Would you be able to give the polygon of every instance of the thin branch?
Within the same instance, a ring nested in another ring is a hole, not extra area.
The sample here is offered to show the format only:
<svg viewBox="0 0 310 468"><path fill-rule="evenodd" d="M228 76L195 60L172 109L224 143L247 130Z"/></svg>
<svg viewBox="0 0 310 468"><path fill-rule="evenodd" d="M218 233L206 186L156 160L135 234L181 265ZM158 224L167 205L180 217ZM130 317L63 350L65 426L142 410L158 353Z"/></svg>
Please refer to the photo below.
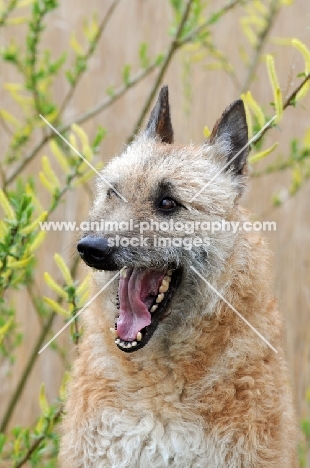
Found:
<svg viewBox="0 0 310 468"><path fill-rule="evenodd" d="M189 0L183 14L183 16L172 42L163 62L156 80L138 119L130 136L126 143L130 143L139 129L146 115L157 92L163 77L170 62L173 56L177 50L187 43L193 40L206 28L214 23L215 19L219 19L223 14L230 10L243 0L233 0L225 5L224 7L212 14L210 16L203 24L194 29L183 38L181 38L183 28L189 14L192 1Z"/></svg>
<svg viewBox="0 0 310 468"><path fill-rule="evenodd" d="M3 186L4 191L16 178L25 168L34 158L38 152L42 149L44 145L48 142L52 135L51 134L49 135L44 137L35 147L28 156L25 157L21 163L17 168L12 174L12 175L7 178Z"/></svg>
<svg viewBox="0 0 310 468"><path fill-rule="evenodd" d="M34 5L32 9L32 15L29 22L28 31L26 38L26 42L27 46L25 62L25 73L26 85L32 93L34 101L34 110L39 114L41 113L42 105L41 97L38 84L39 84L39 80L37 70L38 52L40 40L43 30L43 23L46 15L57 6L43 2L42 5Z"/></svg>
<svg viewBox="0 0 310 468"><path fill-rule="evenodd" d="M13 133L7 124L5 120L2 116L1 114L0 117L0 123L4 130L8 136L8 137L12 137Z"/></svg>
<svg viewBox="0 0 310 468"><path fill-rule="evenodd" d="M173 38L162 64L157 77L154 84L141 112L139 117L134 127L130 137L128 138L127 143L131 142L134 136L138 131L146 115L149 110L153 100L157 92L167 68L175 52L180 46L178 43L181 37L183 30L185 24L188 18L193 1L194 0L187 0L187 3L177 30Z"/></svg>
<svg viewBox="0 0 310 468"><path fill-rule="evenodd" d="M210 17L203 23L199 26L195 28L182 39L178 44L179 47L182 46L191 41L198 35L206 28L211 25L214 24L216 17L216 20L220 19L225 13L232 9L238 4L244 3L243 2L243 0L232 0L225 5L221 9L210 15Z"/></svg>
<svg viewBox="0 0 310 468"><path fill-rule="evenodd" d="M241 94L247 91L252 81L258 65L261 55L262 50L268 37L270 31L273 25L277 15L280 9L280 0L273 0L270 5L270 9L266 18L265 17L266 22L265 26L259 34L258 41L254 50L254 54L251 62L248 68L248 72L244 83L241 90Z"/></svg>
<svg viewBox="0 0 310 468"><path fill-rule="evenodd" d="M53 324L56 314L55 312L52 312L43 327L31 354L29 358L25 368L20 378L16 388L12 395L1 423L0 432L5 432L10 420L16 405L19 400L29 376L37 359L39 350L40 350Z"/></svg>
<svg viewBox="0 0 310 468"><path fill-rule="evenodd" d="M80 124L97 115L109 107L126 93L126 91L140 82L158 67L158 61L156 58L148 67L141 71L140 70L132 80L129 83L122 86L114 92L113 96L107 98L81 115L62 125L59 129L60 133L67 131L73 123ZM44 146L55 134L51 132L44 137L23 160L15 170L6 180L4 184L4 189L6 189L35 157ZM187 35L180 41L175 44L176 48L179 48L191 40L195 35L200 33L205 28L213 23L215 15L218 18L238 4L243 2L241 0L233 0L220 10L211 16L207 21Z"/></svg>
<svg viewBox="0 0 310 468"><path fill-rule="evenodd" d="M100 25L96 34L93 40L92 40L86 53L83 57L86 62L93 54L100 39L104 31L116 8L120 2L120 0L114 0L114 1L108 10ZM64 99L59 111L59 115L61 115L71 99L80 80L84 72L80 72L77 76L73 84L70 88L67 94Z"/></svg>
<svg viewBox="0 0 310 468"><path fill-rule="evenodd" d="M310 79L310 73L308 74L307 74L303 80L295 90L289 96L283 105L283 111L288 107L295 104L295 100L296 96L303 87ZM262 139L266 132L272 128L276 125L270 125L270 126L265 128L265 130L261 133L260 137L254 142L256 143Z"/></svg>
<svg viewBox="0 0 310 468"><path fill-rule="evenodd" d="M91 108L83 114L73 119L69 122L60 127L59 132L61 133L69 129L73 123L79 124L84 122L95 116L112 105L115 102L126 93L126 91L138 83L144 78L150 74L158 65L158 60L156 60L145 69L137 73L136 75L129 83L122 86L115 91L111 97L107 98L100 103L95 106Z"/></svg>
<svg viewBox="0 0 310 468"><path fill-rule="evenodd" d="M43 434L37 438L29 448L27 452L21 460L15 465L14 464L14 468L20 468L29 460L31 456L39 446L44 439L46 438L46 434ZM60 406L60 407L54 415L52 420L54 425L57 424L62 414L63 410L63 405Z"/></svg>
<svg viewBox="0 0 310 468"><path fill-rule="evenodd" d="M295 100L296 96L306 83L310 78L310 73L306 75L303 80L300 84L289 96L285 102L283 106L283 110L284 110L291 105L293 105Z"/></svg>
<svg viewBox="0 0 310 468"><path fill-rule="evenodd" d="M0 18L0 27L4 26L8 17L11 12L15 7L17 3L17 0L10 0L8 4L6 9L2 14Z"/></svg>
<svg viewBox="0 0 310 468"><path fill-rule="evenodd" d="M149 67L137 73L135 77L127 84L122 86L114 92L113 96L107 98L102 102L91 108L83 114L60 126L59 132L62 133L68 130L74 122L75 123L80 124L90 119L109 107L121 97L125 94L127 90L137 84L144 78L150 74L158 65L158 61L156 59ZM51 132L46 135L24 159L11 175L6 180L4 187L5 190L35 157L48 141L55 136L54 132Z"/></svg>
<svg viewBox="0 0 310 468"><path fill-rule="evenodd" d="M39 355L38 353L45 341L50 331L56 317L56 312L51 312L51 313L42 329L40 334L29 357L28 361L24 370L20 378L16 388L12 395L7 408L5 414L1 423L0 432L5 432L17 403L21 396L27 381ZM76 273L79 259L77 256L71 268L71 273L73 277Z"/></svg>

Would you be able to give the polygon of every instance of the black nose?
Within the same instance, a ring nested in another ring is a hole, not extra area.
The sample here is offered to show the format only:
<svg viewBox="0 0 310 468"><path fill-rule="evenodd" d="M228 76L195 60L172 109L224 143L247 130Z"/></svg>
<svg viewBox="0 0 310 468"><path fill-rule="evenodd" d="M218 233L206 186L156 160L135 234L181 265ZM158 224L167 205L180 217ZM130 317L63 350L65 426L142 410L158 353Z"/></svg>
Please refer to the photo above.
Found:
<svg viewBox="0 0 310 468"><path fill-rule="evenodd" d="M79 241L77 245L77 249L81 257L85 262L89 266L99 269L108 270L113 270L117 269L117 267L113 260L112 255L113 247L110 247L107 239L103 237L90 236L86 236Z"/></svg>

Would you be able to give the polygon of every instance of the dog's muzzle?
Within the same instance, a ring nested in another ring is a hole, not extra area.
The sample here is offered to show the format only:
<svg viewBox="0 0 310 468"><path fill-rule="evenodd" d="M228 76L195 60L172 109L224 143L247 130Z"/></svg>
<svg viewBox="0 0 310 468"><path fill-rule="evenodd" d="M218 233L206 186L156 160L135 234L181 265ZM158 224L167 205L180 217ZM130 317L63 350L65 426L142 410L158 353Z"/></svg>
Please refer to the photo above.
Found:
<svg viewBox="0 0 310 468"><path fill-rule="evenodd" d="M180 268L176 269L173 264L164 265L160 268L154 268L150 265L146 267L132 264L120 264L120 254L119 247L110 246L107 238L92 235L88 235L80 240L77 245L77 249L84 262L89 266L99 270L106 270L110 271L121 270L116 301L119 313L115 321L115 327L111 329L117 346L121 350L128 353L139 350L146 345L162 320L169 315L168 308L181 280L182 272Z"/></svg>
<svg viewBox="0 0 310 468"><path fill-rule="evenodd" d="M103 237L98 237L89 235L83 238L79 241L77 245L77 249L83 261L89 266L97 269L104 270L113 271L118 269L118 265L114 262L113 255L116 249L110 246L107 239Z"/></svg>

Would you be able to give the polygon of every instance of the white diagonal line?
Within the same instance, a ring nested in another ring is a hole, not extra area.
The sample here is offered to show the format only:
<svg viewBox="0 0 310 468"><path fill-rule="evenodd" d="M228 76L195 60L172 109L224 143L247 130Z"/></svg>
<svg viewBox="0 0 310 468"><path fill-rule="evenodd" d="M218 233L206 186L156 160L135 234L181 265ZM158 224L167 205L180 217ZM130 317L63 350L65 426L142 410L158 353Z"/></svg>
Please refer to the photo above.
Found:
<svg viewBox="0 0 310 468"><path fill-rule="evenodd" d="M271 119L261 128L259 132L252 137L242 149L237 152L235 156L231 159L229 161L225 166L221 168L222 169L202 187L191 199L190 202L192 202L206 187L224 171L227 167L231 165L231 164L237 156L245 150L251 143L255 141L268 126L275 120L277 116L276 115Z"/></svg>
<svg viewBox="0 0 310 468"><path fill-rule="evenodd" d="M242 314L235 309L212 285L192 266L189 267L208 285L225 303L240 317L238 318L242 319L262 340L276 353L278 353L278 352L269 342L261 333L244 318Z"/></svg>
<svg viewBox="0 0 310 468"><path fill-rule="evenodd" d="M41 348L38 354L41 354L49 345L51 343L61 334L64 329L68 326L86 309L101 293L103 291L117 278L126 267L124 267L114 275L95 295L85 304L83 308L72 317L64 326L61 330L57 332L51 340Z"/></svg>
<svg viewBox="0 0 310 468"><path fill-rule="evenodd" d="M40 118L70 147L94 172L116 193L124 202L128 202L128 201L121 193L117 191L115 187L101 174L99 172L78 150L62 135L59 133L57 129L40 114L39 113Z"/></svg>

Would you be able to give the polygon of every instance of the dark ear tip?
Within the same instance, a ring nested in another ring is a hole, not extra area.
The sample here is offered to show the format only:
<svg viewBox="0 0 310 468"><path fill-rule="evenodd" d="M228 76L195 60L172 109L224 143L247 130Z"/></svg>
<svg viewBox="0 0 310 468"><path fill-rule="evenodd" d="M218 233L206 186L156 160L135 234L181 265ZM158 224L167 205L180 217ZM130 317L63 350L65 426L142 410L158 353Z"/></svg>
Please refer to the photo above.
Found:
<svg viewBox="0 0 310 468"><path fill-rule="evenodd" d="M231 112L232 110L236 110L239 109L244 111L245 113L245 108L243 100L240 98L234 101L226 108L224 112L225 114Z"/></svg>
<svg viewBox="0 0 310 468"><path fill-rule="evenodd" d="M236 120L241 124L246 126L247 125L246 120L246 115L244 103L242 99L238 99L234 101L224 110L224 111L221 118L219 123L219 127L225 125L229 121ZM216 131L218 130L216 127Z"/></svg>
<svg viewBox="0 0 310 468"><path fill-rule="evenodd" d="M167 85L163 85L160 90L159 95L160 102L161 101L168 101L169 97L169 92L168 87Z"/></svg>
<svg viewBox="0 0 310 468"><path fill-rule="evenodd" d="M221 137L230 143L230 149L227 155L227 159L229 163L229 166L235 174L243 174L244 167L246 163L246 159L249 151L248 144L248 132L245 109L244 103L241 99L237 99L230 104L224 111L220 119L216 123L209 138L209 142L213 144L215 140Z"/></svg>
<svg viewBox="0 0 310 468"><path fill-rule="evenodd" d="M244 110L245 110L244 101L240 98L236 100L235 99L234 103L236 107L239 107L243 109Z"/></svg>
<svg viewBox="0 0 310 468"><path fill-rule="evenodd" d="M148 137L153 138L158 137L163 143L167 143L169 144L173 143L173 130L171 122L170 113L169 98L168 87L169 86L165 85L161 87L155 106L152 111L148 122L146 128L146 133Z"/></svg>

